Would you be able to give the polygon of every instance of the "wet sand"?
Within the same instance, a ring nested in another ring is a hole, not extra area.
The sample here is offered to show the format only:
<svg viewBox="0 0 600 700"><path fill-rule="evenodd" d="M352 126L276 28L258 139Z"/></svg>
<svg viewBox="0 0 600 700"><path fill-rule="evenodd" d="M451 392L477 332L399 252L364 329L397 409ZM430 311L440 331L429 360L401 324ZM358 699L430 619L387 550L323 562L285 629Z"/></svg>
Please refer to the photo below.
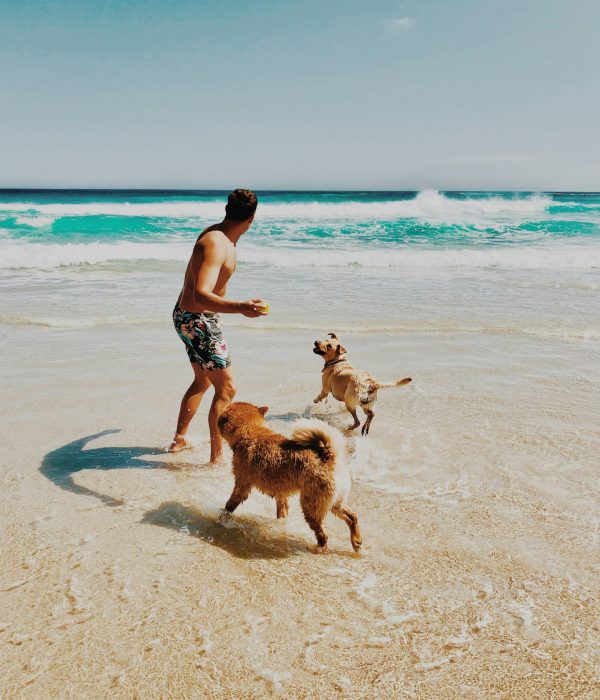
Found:
<svg viewBox="0 0 600 700"><path fill-rule="evenodd" d="M196 449L176 455L165 455L180 397L192 375L170 326L143 329L106 326L85 331L4 326L7 350L1 371L2 441L0 504L2 559L0 582L0 685L6 698L260 698L272 696L299 698L599 698L599 596L598 479L600 380L597 342L468 333L347 334L343 339L355 364L370 369L383 380L412 375L414 387L382 392L369 439L352 438L354 484L350 502L359 515L365 546L362 557L352 553L345 524L331 516L325 525L330 536L330 554L312 554L313 538L294 500L287 524L276 522L274 502L255 494L229 519L220 512L233 484L228 467L207 467L208 444L203 407L191 432ZM238 398L268 404L273 425L286 431L320 388L320 364L310 352L314 332L236 329L229 333L238 372ZM331 400L322 417L342 427L349 419Z"/></svg>

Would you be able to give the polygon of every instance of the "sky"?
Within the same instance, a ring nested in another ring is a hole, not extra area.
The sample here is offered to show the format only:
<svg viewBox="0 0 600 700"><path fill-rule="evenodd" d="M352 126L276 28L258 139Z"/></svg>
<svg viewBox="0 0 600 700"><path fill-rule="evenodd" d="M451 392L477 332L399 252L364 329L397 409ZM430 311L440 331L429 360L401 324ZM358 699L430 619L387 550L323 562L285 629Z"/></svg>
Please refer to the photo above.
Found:
<svg viewBox="0 0 600 700"><path fill-rule="evenodd" d="M0 187L79 187L321 189L600 190L600 1L592 0L115 0L0 0Z"/></svg>

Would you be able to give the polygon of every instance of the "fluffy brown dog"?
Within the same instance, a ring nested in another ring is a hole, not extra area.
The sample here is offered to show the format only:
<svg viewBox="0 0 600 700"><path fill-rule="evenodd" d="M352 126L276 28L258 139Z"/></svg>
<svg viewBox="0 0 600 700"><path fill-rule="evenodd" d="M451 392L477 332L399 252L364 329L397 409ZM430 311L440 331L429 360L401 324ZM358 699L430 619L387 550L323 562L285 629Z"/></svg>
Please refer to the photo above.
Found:
<svg viewBox="0 0 600 700"><path fill-rule="evenodd" d="M287 517L289 496L299 492L302 511L307 522L316 535L318 552L326 551L328 538L323 529L323 521L329 511L347 523L353 548L358 552L362 544L357 516L343 504L349 493L351 482L345 462L345 446L343 436L336 429L321 421L304 419L296 422L290 439L269 429L264 418L268 407L259 408L249 403L236 402L229 406L218 420L219 429L233 451L234 489L225 507L228 512L233 512L250 494L253 487L276 500L278 518Z"/></svg>
<svg viewBox="0 0 600 700"><path fill-rule="evenodd" d="M322 388L318 396L314 400L315 404L325 399L330 392L336 399L345 403L347 409L353 418L353 424L349 427L350 431L361 425L356 413L356 408L359 404L367 417L361 431L363 435L368 434L374 415L373 409L377 396L377 389L406 385L411 382L411 378L406 378L393 382L379 382L367 372L355 369L346 359L346 350L334 333L329 333L330 340L324 341L315 340L313 352L323 357L325 363L322 373Z"/></svg>

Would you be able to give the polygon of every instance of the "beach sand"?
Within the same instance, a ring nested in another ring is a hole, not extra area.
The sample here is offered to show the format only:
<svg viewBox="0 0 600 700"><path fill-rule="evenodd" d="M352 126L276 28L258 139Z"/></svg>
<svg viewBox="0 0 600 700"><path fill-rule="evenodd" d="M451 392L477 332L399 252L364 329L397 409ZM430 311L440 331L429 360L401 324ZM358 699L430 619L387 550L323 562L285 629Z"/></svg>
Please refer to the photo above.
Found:
<svg viewBox="0 0 600 700"><path fill-rule="evenodd" d="M539 335L516 335L477 331L344 332L351 362L385 380L412 375L412 387L382 392L369 438L350 438L354 483L349 505L359 514L365 547L361 557L353 555L345 523L329 516L330 552L313 555L314 540L294 499L288 523L276 522L274 502L256 493L228 519L220 511L232 487L230 467L206 467L208 448L204 405L190 431L196 449L171 456L162 451L171 437L180 397L192 376L183 349L168 323L145 326L104 325L86 330L3 325L2 401L0 625L0 684L4 698L320 698L599 698L599 598L598 478L600 383L597 342ZM264 325L229 327L239 399L269 405L272 425L285 431L310 405L320 386L320 361L309 350L317 334L309 329L280 330ZM350 421L332 399L318 413L338 427Z"/></svg>

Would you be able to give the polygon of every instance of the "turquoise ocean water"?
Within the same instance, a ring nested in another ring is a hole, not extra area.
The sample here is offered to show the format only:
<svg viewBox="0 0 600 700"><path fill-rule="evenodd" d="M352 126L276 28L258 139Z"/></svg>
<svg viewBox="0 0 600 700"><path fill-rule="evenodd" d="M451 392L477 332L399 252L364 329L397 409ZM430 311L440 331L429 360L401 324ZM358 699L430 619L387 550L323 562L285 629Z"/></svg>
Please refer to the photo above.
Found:
<svg viewBox="0 0 600 700"><path fill-rule="evenodd" d="M543 247L553 243L581 243L600 238L600 194L564 193L533 194L523 193L424 192L261 193L256 222L246 239L256 255L262 249L269 262L286 264L285 252L351 250L356 263L377 264L377 253L393 254L386 263L394 265L393 252L450 249L488 249L502 247ZM222 216L225 192L172 192L116 191L89 192L67 191L0 191L0 241L2 245L2 267L55 267L64 264L95 263L103 259L134 260L136 252L146 259L153 253L160 259L178 259L179 245L191 242L201 228ZM60 250L49 246L117 245L127 243L138 246L102 249L105 254L80 246L78 256L72 247L61 256ZM302 261L310 264L310 255L304 255ZM153 246L145 251L139 246Z"/></svg>
<svg viewBox="0 0 600 700"><path fill-rule="evenodd" d="M600 194L582 193L421 192L261 192L255 223L239 244L239 269L229 293L280 301L273 305L272 323L307 323L317 310L325 325L334 321L355 328L443 327L445 323L464 325L476 318L501 328L518 327L538 321L588 336L597 332L590 305L596 302L600 269ZM178 293L183 267L201 228L222 218L226 192L73 191L0 191L0 286L5 302L0 320L5 324L33 323L52 326L122 322L161 322Z"/></svg>

